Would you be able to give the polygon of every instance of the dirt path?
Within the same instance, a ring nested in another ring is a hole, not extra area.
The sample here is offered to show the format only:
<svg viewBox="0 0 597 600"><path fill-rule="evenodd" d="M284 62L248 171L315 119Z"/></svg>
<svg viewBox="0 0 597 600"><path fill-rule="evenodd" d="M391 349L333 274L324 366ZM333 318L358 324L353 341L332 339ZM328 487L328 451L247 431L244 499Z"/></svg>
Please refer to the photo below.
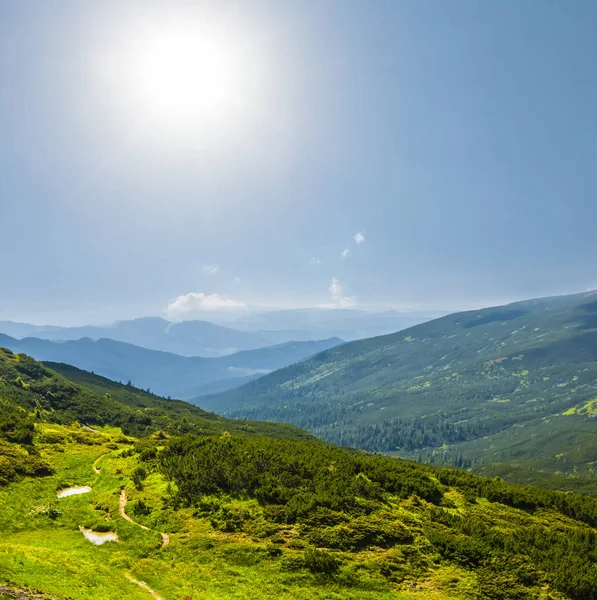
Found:
<svg viewBox="0 0 597 600"><path fill-rule="evenodd" d="M128 501L125 489L122 489L119 500L119 513L121 517L136 526L147 531L152 531L147 527L137 522L127 515L125 508ZM149 587L149 585L143 581L138 580L128 573L124 573L124 576L131 582L142 588L152 595L155 600L165 600L156 591ZM97 457L93 464L93 469L94 473L99 474L101 473L99 462L111 452L108 452ZM170 543L170 538L168 534L164 533L160 533L162 540L161 548L163 548Z"/></svg>
<svg viewBox="0 0 597 600"><path fill-rule="evenodd" d="M126 495L126 492L123 488L120 495L119 504L119 513L121 517L133 524L147 531L151 531L149 528L135 521L129 516L126 513L125 509L128 499ZM160 533L162 540L162 544L161 548L163 548L170 543L170 538L168 534L164 533Z"/></svg>
<svg viewBox="0 0 597 600"><path fill-rule="evenodd" d="M125 490L123 489L120 494L119 507L119 513L121 517L133 524L145 530L149 531L149 528L135 521L125 513L125 508L128 501Z"/></svg>
<svg viewBox="0 0 597 600"><path fill-rule="evenodd" d="M95 474L100 474L100 469L98 465L101 460L102 459L110 453L110 451L99 456L94 462L92 467Z"/></svg>
<svg viewBox="0 0 597 600"><path fill-rule="evenodd" d="M96 433L102 433L96 429L93 428L87 425L82 425L82 429L84 429L84 430Z"/></svg>
<svg viewBox="0 0 597 600"><path fill-rule="evenodd" d="M159 594L149 587L147 583L136 579L129 574L125 572L125 577L131 582L135 584L149 592L156 600L164 600Z"/></svg>

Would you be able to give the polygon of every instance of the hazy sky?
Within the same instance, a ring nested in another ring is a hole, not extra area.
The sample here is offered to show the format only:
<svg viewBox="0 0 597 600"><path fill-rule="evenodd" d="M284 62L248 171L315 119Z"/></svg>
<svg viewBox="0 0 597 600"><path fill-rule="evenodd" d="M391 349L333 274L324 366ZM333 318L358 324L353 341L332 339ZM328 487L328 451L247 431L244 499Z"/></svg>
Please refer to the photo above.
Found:
<svg viewBox="0 0 597 600"><path fill-rule="evenodd" d="M597 288L597 68L597 3L593 1L473 0L234 2L6 0L0 3L0 232L3 256L0 281L0 317L66 324L163 313L194 316L196 307L211 309L248 305L287 306L376 306L456 308L490 304L517 298Z"/></svg>

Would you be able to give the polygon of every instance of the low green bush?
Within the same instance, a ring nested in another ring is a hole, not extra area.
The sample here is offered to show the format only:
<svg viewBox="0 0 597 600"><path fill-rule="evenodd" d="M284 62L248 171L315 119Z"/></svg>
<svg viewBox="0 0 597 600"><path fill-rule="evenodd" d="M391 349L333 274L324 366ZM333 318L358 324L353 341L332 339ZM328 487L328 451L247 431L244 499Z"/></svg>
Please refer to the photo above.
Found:
<svg viewBox="0 0 597 600"><path fill-rule="evenodd" d="M333 575L340 569L340 562L337 557L327 551L312 548L308 548L304 551L303 558L305 567L315 574L328 575Z"/></svg>

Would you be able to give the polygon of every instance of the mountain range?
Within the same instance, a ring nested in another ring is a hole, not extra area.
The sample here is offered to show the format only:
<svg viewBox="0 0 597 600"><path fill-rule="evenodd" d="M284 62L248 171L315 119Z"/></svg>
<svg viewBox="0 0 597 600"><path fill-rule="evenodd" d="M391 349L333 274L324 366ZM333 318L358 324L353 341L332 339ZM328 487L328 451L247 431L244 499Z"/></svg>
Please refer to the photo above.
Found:
<svg viewBox="0 0 597 600"><path fill-rule="evenodd" d="M336 337L346 340L369 337L397 331L432 318L435 313L421 312L368 312L360 310L324 309L313 308L252 313L224 324L218 324L202 320L191 320L175 323L159 317L147 317L118 322L105 326L92 325L76 327L40 326L9 321L0 321L0 332L17 339L32 337L51 340L110 339L146 348L188 356L216 357L293 341L312 341Z"/></svg>
<svg viewBox="0 0 597 600"><path fill-rule="evenodd" d="M121 321L105 326L58 327L54 326L39 326L8 321L0 321L0 332L15 338L34 337L41 339L61 341L87 338L98 340L103 338L127 343L150 349L173 353L185 356L198 356L215 357L234 353L239 351L265 347L276 343L258 333L241 331L204 321L189 321L178 323L173 323L159 317L144 317L126 321ZM289 338L282 341L291 341Z"/></svg>
<svg viewBox="0 0 597 600"><path fill-rule="evenodd" d="M569 296L540 299L446 316L393 334L352 342L332 348L301 363L284 368L234 390L200 399L203 407L236 418L268 419L295 424L335 443L416 458L479 468L485 464L505 462L530 476L526 469L593 475L597 447L597 292Z"/></svg>
<svg viewBox="0 0 597 600"><path fill-rule="evenodd" d="M309 342L290 342L258 349L238 352L234 354L217 358L189 357L153 350L114 340L84 338L76 340L56 341L33 338L15 339L0 333L0 345L18 353L25 353L39 360L73 365L82 369L100 374L113 380L124 382L131 381L140 387L150 389L159 395L180 398L192 398L204 393L228 389L276 369L299 361L342 342L338 338Z"/></svg>
<svg viewBox="0 0 597 600"><path fill-rule="evenodd" d="M227 323L228 325L243 331L258 332L271 340L284 341L284 336L294 340L303 340L333 337L349 340L361 339L395 332L446 314L446 311L395 311L391 310L376 312L353 309L307 308L303 309L291 309L250 313Z"/></svg>

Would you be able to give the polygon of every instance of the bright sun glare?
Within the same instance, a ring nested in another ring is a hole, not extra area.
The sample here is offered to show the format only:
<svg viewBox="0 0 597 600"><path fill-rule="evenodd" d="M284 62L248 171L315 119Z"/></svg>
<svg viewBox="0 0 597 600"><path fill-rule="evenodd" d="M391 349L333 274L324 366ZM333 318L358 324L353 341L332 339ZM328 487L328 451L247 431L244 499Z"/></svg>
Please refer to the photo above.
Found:
<svg viewBox="0 0 597 600"><path fill-rule="evenodd" d="M251 66L238 40L206 28L179 25L175 27L155 28L137 40L130 70L131 83L139 110L145 110L153 121L159 121L191 127L215 121L227 121L236 117L246 109L251 101Z"/></svg>

